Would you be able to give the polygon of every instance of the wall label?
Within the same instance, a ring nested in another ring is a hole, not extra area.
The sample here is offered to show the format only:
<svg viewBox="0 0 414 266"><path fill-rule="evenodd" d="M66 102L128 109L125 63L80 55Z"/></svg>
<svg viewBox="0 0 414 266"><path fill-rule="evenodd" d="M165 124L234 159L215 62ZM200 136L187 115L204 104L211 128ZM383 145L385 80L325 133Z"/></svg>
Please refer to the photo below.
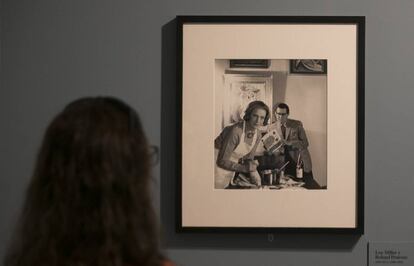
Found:
<svg viewBox="0 0 414 266"><path fill-rule="evenodd" d="M388 265L397 265L410 266L414 265L414 242L372 242L368 244L369 257L368 262L369 266Z"/></svg>

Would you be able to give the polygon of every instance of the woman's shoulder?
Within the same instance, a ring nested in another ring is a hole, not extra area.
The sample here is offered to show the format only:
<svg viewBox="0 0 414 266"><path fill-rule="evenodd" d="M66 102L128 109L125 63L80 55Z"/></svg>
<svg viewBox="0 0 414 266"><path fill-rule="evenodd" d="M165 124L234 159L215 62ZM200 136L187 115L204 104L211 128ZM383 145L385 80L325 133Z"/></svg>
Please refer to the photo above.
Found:
<svg viewBox="0 0 414 266"><path fill-rule="evenodd" d="M242 123L237 122L237 123L230 125L226 126L216 138L214 142L215 146L216 149L220 149L222 148L224 143L228 143L232 138L236 142L240 135L241 136L243 130L243 126Z"/></svg>
<svg viewBox="0 0 414 266"><path fill-rule="evenodd" d="M234 140L239 139L243 132L243 124L242 122L238 122L234 124L227 127L227 131L226 138L224 138L228 140L232 139Z"/></svg>
<svg viewBox="0 0 414 266"><path fill-rule="evenodd" d="M243 131L243 122L236 122L235 124L229 125L224 128L222 132L225 134L222 134L226 136L233 135L241 135Z"/></svg>
<svg viewBox="0 0 414 266"><path fill-rule="evenodd" d="M234 133L242 133L243 129L243 121L239 121L241 122L237 122L229 126L229 131L233 132Z"/></svg>

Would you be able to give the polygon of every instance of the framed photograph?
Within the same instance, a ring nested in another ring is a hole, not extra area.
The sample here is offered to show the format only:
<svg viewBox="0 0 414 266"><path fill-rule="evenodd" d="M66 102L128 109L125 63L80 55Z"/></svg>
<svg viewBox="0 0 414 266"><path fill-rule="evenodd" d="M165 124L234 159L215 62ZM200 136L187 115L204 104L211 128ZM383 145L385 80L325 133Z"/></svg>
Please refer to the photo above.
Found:
<svg viewBox="0 0 414 266"><path fill-rule="evenodd" d="M294 60L290 60L290 73L303 74L327 74L327 60L319 59L292 59Z"/></svg>
<svg viewBox="0 0 414 266"><path fill-rule="evenodd" d="M178 128L177 225L177 232L291 232L364 234L364 71L365 17L221 17L178 16L177 20L178 34L178 65L177 78L179 98Z"/></svg>

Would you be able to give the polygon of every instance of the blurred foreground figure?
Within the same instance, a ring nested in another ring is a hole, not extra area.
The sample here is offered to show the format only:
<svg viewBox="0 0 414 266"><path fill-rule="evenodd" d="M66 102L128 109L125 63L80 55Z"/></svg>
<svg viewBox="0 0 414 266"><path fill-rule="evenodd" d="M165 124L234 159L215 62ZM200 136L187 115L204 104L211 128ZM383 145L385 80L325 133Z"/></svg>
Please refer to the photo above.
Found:
<svg viewBox="0 0 414 266"><path fill-rule="evenodd" d="M151 175L150 150L137 113L130 107L121 101L111 97L82 98L71 103L52 121L47 130L38 156L35 168L26 196L23 212L15 235L5 260L5 266L110 266L171 265L160 254L157 223L151 201L150 191Z"/></svg>

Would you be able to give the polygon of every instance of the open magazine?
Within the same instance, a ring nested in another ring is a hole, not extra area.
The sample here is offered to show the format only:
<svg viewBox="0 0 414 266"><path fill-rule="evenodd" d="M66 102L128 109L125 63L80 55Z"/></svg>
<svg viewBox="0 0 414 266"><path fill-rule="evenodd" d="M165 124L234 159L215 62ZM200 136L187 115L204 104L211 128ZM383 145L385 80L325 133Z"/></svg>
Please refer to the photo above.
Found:
<svg viewBox="0 0 414 266"><path fill-rule="evenodd" d="M263 145L266 150L272 153L282 148L283 146L282 138L281 137L277 131L276 128L272 128L274 129L269 129L269 130L262 138Z"/></svg>

